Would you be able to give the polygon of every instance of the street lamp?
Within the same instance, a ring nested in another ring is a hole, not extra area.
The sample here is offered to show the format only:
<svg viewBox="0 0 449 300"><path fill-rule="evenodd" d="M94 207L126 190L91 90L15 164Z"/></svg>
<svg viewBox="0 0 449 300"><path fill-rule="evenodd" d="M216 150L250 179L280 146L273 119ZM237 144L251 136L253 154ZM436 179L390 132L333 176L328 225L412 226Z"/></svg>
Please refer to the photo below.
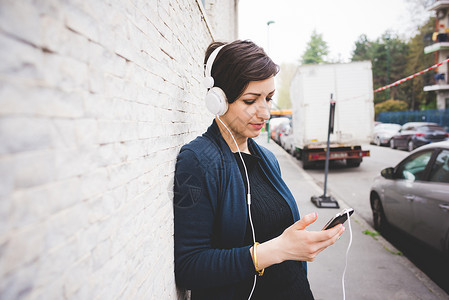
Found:
<svg viewBox="0 0 449 300"><path fill-rule="evenodd" d="M270 51L270 32L269 27L270 29L270 25L275 23L275 21L271 20L267 22L267 52L269 55Z"/></svg>
<svg viewBox="0 0 449 300"><path fill-rule="evenodd" d="M271 20L267 22L267 53L270 54L270 33L269 29L271 24L275 23L275 21ZM270 137L269 124L270 119L268 119L266 123L267 141L269 144Z"/></svg>
<svg viewBox="0 0 449 300"><path fill-rule="evenodd" d="M386 83L388 86L389 82L390 62L390 49L389 47L390 35L388 32L385 37L386 43L387 60L386 73ZM386 89L386 100L389 100L390 96L390 88Z"/></svg>

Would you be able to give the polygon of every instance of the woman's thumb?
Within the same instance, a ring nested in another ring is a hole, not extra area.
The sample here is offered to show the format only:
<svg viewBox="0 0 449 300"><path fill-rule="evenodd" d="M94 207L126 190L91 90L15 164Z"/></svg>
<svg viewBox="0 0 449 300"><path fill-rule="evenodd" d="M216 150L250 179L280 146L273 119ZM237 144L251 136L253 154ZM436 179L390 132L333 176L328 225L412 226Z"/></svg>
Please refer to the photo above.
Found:
<svg viewBox="0 0 449 300"><path fill-rule="evenodd" d="M298 221L295 224L295 229L299 230L303 230L304 229L311 224L316 221L317 217L317 213L315 212L316 213L311 213L306 215Z"/></svg>

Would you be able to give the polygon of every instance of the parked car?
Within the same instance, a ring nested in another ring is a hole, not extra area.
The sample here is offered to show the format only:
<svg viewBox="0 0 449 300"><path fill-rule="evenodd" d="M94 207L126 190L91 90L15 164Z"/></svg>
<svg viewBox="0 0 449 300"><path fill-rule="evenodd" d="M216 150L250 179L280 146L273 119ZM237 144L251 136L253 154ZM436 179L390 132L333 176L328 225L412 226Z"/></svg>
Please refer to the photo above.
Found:
<svg viewBox="0 0 449 300"><path fill-rule="evenodd" d="M378 146L385 145L389 145L391 139L394 135L398 133L401 128L401 125L392 123L380 123L376 125L375 126L373 131L372 142Z"/></svg>
<svg viewBox="0 0 449 300"><path fill-rule="evenodd" d="M271 118L269 121L269 132L271 139L273 139L274 140L276 132L277 127L283 122L287 122L291 120L290 119L286 117L280 117L276 118Z"/></svg>
<svg viewBox="0 0 449 300"><path fill-rule="evenodd" d="M274 135L273 133L272 138L276 143L280 144L280 138L290 127L291 129L291 121L290 119L286 119L281 121L274 131Z"/></svg>
<svg viewBox="0 0 449 300"><path fill-rule="evenodd" d="M435 123L423 122L410 122L403 125L398 133L391 138L390 143L390 147L394 149L396 148L401 149L407 149L408 151L412 151L416 148L426 144L447 140L449 137L449 133L446 132L442 127Z"/></svg>
<svg viewBox="0 0 449 300"><path fill-rule="evenodd" d="M380 176L375 179L370 192L370 201L375 229L382 232L386 230L391 225L444 253L449 255L449 141L444 141L423 146L412 152L395 167L383 169Z"/></svg>
<svg viewBox="0 0 449 300"><path fill-rule="evenodd" d="M280 136L280 143L283 148L288 152L293 155L295 154L294 137L293 132L293 128L291 125L284 134Z"/></svg>

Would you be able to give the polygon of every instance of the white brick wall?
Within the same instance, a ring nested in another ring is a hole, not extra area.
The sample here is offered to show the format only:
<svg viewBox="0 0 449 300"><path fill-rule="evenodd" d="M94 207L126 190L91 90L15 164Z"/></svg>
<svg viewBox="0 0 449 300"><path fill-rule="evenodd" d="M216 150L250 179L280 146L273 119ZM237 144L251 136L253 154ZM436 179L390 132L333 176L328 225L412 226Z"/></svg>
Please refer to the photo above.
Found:
<svg viewBox="0 0 449 300"><path fill-rule="evenodd" d="M202 68L204 50L213 38L231 40L236 37L235 1L207 1L203 9L201 0L110 0L106 1L58 0L33 1L1 0L0 6L0 299L175 299L183 295L176 291L173 270L173 221L171 192L176 156L181 146L203 132L212 120L203 103Z"/></svg>

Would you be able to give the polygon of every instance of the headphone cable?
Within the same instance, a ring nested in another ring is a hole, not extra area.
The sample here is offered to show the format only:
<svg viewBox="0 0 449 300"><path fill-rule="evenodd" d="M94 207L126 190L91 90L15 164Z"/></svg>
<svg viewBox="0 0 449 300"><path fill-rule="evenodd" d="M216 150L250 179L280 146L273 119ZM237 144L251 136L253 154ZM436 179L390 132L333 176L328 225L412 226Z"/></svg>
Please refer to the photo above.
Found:
<svg viewBox="0 0 449 300"><path fill-rule="evenodd" d="M247 170L246 165L242 156L238 145L231 131L230 130L220 118L217 114L216 116L217 118L221 123L226 128L235 144L237 148L238 153L243 165L246 177L247 183L247 198L248 212L251 229L252 233L253 243L254 245L256 241L255 235L255 231L252 219L250 204L251 206L251 198L250 189L249 178ZM248 298L248 300L251 299L253 292L254 292L257 279L257 275L254 275L254 281L252 289Z"/></svg>
<svg viewBox="0 0 449 300"><path fill-rule="evenodd" d="M346 252L345 265L342 277L342 282L343 296L343 300L345 300L345 282L344 282L347 265L348 260L348 256L349 252L352 242L352 231L350 218L349 211L346 212L347 216L350 233L350 239Z"/></svg>

